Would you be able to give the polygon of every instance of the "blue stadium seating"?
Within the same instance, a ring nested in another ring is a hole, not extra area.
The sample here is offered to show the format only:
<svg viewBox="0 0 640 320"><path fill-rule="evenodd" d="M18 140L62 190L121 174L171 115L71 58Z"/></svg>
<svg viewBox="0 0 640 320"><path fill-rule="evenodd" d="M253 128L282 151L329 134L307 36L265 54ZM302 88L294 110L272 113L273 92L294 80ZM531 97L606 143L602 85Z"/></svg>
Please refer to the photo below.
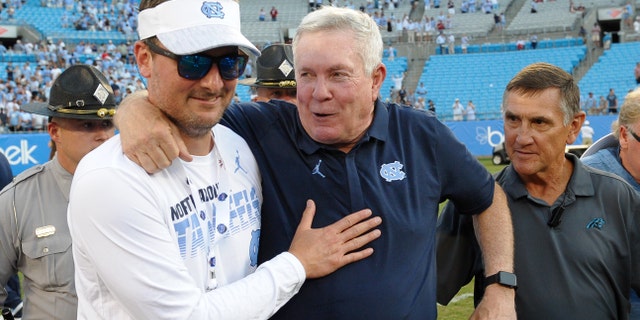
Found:
<svg viewBox="0 0 640 320"><path fill-rule="evenodd" d="M633 71L635 67L636 63L640 62L638 54L640 51L640 42L631 42L627 43L616 43L612 44L610 49L605 51L598 61L592 66L579 83L583 95L589 92L593 92L596 97L608 95L609 88L613 88L618 98L618 104L621 105L627 92L637 87L636 86Z"/></svg>
<svg viewBox="0 0 640 320"><path fill-rule="evenodd" d="M73 44L82 41L87 41L99 44L103 44L111 40L116 44L125 42L134 39L134 37L128 38L121 32L115 30L111 31L80 31L76 30L71 27L63 28L63 22L65 15L70 26L75 18L72 13L63 8L57 8L41 7L41 0L29 0L20 8L15 11L15 20L24 22L33 26L36 30L42 34L43 38L48 38L54 41L62 39L68 44ZM101 15L108 17L112 22L118 19L113 15ZM80 5L76 0L75 5Z"/></svg>
<svg viewBox="0 0 640 320"><path fill-rule="evenodd" d="M428 91L427 99L432 99L435 103L438 117L444 120L452 119L451 105L456 97L465 103L469 100L473 100L476 107L478 119L487 119L499 117L503 90L507 83L517 72L530 63L539 62L548 62L558 66L570 73L586 55L586 46L570 46L558 48L502 52L497 51L499 47L486 46L495 50L483 53L460 55L432 55L426 63L419 81L424 83Z"/></svg>
<svg viewBox="0 0 640 320"><path fill-rule="evenodd" d="M383 58L383 62L387 68L387 76L382 85L380 89L380 96L381 100L385 101L390 98L391 87L394 85L392 79L392 75L402 74L407 71L408 66L407 61L407 57L402 57L397 57L392 61Z"/></svg>

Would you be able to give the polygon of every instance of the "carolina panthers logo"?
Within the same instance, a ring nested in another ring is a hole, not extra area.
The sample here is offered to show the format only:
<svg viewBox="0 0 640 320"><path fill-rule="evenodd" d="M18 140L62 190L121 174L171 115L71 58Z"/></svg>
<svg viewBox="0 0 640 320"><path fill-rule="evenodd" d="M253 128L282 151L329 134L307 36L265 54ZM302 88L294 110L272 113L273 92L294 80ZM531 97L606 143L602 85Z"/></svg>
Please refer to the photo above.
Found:
<svg viewBox="0 0 640 320"><path fill-rule="evenodd" d="M380 172L381 177L385 179L388 183L395 180L401 180L405 179L406 175L402 170L403 166L399 161L395 161L395 162L387 164L383 164L381 167Z"/></svg>
<svg viewBox="0 0 640 320"><path fill-rule="evenodd" d="M595 218L589 222L586 227L586 229L591 229L595 228L600 230L604 227L605 221L603 218Z"/></svg>
<svg viewBox="0 0 640 320"><path fill-rule="evenodd" d="M201 9L201 12L208 18L217 18L224 19L225 13L221 10L223 9L222 5L218 2L203 2Z"/></svg>

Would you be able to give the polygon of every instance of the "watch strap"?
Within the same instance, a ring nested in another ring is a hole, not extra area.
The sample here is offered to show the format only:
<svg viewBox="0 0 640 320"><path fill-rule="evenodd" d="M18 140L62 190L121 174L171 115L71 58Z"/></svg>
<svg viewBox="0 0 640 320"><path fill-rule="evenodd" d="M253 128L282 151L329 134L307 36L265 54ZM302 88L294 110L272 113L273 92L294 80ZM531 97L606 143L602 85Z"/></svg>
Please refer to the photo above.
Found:
<svg viewBox="0 0 640 320"><path fill-rule="evenodd" d="M492 284L498 284L510 288L517 289L517 279L515 274L509 272L503 271L499 271L498 273L488 276L484 278L484 288Z"/></svg>

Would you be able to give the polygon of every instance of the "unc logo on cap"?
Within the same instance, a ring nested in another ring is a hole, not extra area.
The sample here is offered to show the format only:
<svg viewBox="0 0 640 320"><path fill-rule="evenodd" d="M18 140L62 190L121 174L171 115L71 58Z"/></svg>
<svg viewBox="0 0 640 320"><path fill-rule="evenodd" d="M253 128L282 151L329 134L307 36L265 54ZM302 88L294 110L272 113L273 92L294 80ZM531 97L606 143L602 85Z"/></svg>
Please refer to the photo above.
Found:
<svg viewBox="0 0 640 320"><path fill-rule="evenodd" d="M203 2L201 9L201 11L206 17L211 18L217 18L224 19L225 14L222 11L223 8L220 2Z"/></svg>

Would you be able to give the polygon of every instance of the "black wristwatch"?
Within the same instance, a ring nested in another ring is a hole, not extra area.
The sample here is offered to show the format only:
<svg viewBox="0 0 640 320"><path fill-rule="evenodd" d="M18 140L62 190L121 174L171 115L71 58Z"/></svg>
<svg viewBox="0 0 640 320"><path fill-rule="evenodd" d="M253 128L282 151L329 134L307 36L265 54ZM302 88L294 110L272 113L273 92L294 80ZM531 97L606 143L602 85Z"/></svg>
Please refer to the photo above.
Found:
<svg viewBox="0 0 640 320"><path fill-rule="evenodd" d="M491 276L485 277L484 282L484 286L486 287L492 284L496 283L503 286L510 288L517 289L517 278L515 274L508 272L503 271L499 271L499 272Z"/></svg>

